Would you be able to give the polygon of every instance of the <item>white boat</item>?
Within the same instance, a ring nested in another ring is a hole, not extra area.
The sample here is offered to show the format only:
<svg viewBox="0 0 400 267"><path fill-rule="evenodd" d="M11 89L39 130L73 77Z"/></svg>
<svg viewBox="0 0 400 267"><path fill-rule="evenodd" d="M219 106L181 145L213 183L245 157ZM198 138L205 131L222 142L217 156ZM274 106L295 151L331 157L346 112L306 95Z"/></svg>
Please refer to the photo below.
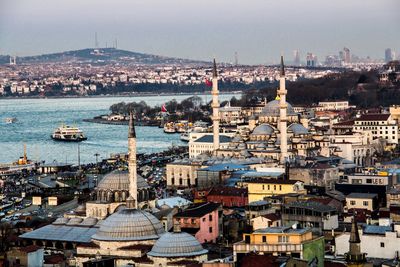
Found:
<svg viewBox="0 0 400 267"><path fill-rule="evenodd" d="M16 122L17 120L17 118L13 117L7 117L9 118L5 118L5 122L8 124L11 124Z"/></svg>
<svg viewBox="0 0 400 267"><path fill-rule="evenodd" d="M164 126L164 132L170 134L176 133L176 131L174 123L166 123Z"/></svg>
<svg viewBox="0 0 400 267"><path fill-rule="evenodd" d="M182 141L189 142L190 138L190 132L183 132L185 133L181 133L180 138Z"/></svg>
<svg viewBox="0 0 400 267"><path fill-rule="evenodd" d="M82 141L87 140L87 138L79 128L65 125L63 125L55 130L51 136L52 139L57 141L74 142L78 142Z"/></svg>

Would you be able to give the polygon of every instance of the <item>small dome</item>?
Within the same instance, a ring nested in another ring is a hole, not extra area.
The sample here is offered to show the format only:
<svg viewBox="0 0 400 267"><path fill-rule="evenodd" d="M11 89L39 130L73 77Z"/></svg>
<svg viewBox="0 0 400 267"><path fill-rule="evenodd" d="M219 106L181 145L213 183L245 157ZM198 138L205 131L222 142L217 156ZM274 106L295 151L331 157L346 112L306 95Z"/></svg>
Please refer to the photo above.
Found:
<svg viewBox="0 0 400 267"><path fill-rule="evenodd" d="M270 135L274 132L274 128L268 124L262 124L258 126L253 130L252 135Z"/></svg>
<svg viewBox="0 0 400 267"><path fill-rule="evenodd" d="M265 107L263 109L261 113L261 115L266 116L279 117L280 113L279 102L279 100L274 100L272 101L267 103ZM287 106L287 115L289 116L296 115L292 106L292 105L286 102Z"/></svg>
<svg viewBox="0 0 400 267"><path fill-rule="evenodd" d="M66 225L64 224L68 223L69 219L64 217L60 217L62 218L58 218L51 224L56 225Z"/></svg>
<svg viewBox="0 0 400 267"><path fill-rule="evenodd" d="M77 225L78 225L84 220L81 218L75 217L77 218L72 218L65 224L68 225L72 226Z"/></svg>
<svg viewBox="0 0 400 267"><path fill-rule="evenodd" d="M288 128L288 130L290 130L296 135L307 134L309 133L308 129L303 126L302 124L295 123L291 124Z"/></svg>
<svg viewBox="0 0 400 267"><path fill-rule="evenodd" d="M115 170L104 176L104 177L99 183L97 187L98 190L102 190L121 191L129 191L129 172L127 171ZM146 188L149 187L149 186L143 177L139 175L137 175L137 183L138 189Z"/></svg>
<svg viewBox="0 0 400 267"><path fill-rule="evenodd" d="M157 240L152 249L148 254L148 255L156 257L186 257L202 255L208 253L202 246L196 238L189 234L184 232L176 232L172 233L168 232L164 234Z"/></svg>
<svg viewBox="0 0 400 267"><path fill-rule="evenodd" d="M97 233L92 236L93 240L110 241L130 241L147 240L158 239L164 231L163 226L159 220L151 214L145 211L134 209L123 209L111 215L103 221Z"/></svg>
<svg viewBox="0 0 400 267"><path fill-rule="evenodd" d="M94 226L97 224L98 220L96 218L90 217L88 217L84 219L80 224L81 226L85 226L89 227Z"/></svg>

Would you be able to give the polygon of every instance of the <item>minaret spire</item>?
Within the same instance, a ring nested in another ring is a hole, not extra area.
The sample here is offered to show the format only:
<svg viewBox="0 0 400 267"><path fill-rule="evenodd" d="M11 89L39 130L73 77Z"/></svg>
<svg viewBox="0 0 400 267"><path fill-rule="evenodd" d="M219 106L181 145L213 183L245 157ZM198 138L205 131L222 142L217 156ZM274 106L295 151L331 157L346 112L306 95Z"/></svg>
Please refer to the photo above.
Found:
<svg viewBox="0 0 400 267"><path fill-rule="evenodd" d="M284 165L286 161L288 156L287 139L287 108L286 97L287 91L285 85L285 76L284 63L283 56L281 56L280 82L280 87L278 91L279 104L280 112L279 126L280 136L280 163Z"/></svg>
<svg viewBox="0 0 400 267"><path fill-rule="evenodd" d="M219 119L220 121L219 114L219 102L218 95L219 97L218 84L218 79L216 63L215 58L213 61L213 67L212 88L212 93L211 91L212 97L212 102L211 106L213 110L212 118L213 124L213 148L215 154L218 148L219 149L220 144L219 141Z"/></svg>
<svg viewBox="0 0 400 267"><path fill-rule="evenodd" d="M129 196L126 202L127 202L127 207L133 209L137 209L137 173L136 150L136 133L135 131L133 114L131 111L130 115L128 135L128 153L129 151L128 159L129 181Z"/></svg>
<svg viewBox="0 0 400 267"><path fill-rule="evenodd" d="M346 262L348 263L348 266L360 266L357 264L366 262L366 254L361 252L361 242L358 230L357 222L356 218L356 214L354 214L352 224L350 236L349 241L349 252L345 254L346 258Z"/></svg>

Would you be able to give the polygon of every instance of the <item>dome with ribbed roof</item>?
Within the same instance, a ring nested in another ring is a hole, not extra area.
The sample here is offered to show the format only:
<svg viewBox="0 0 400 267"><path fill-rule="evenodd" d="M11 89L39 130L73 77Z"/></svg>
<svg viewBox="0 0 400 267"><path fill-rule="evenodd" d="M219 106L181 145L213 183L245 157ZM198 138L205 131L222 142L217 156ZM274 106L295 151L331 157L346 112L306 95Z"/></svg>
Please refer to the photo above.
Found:
<svg viewBox="0 0 400 267"><path fill-rule="evenodd" d="M274 128L270 125L265 123L258 126L253 130L252 135L272 135L270 134L274 133Z"/></svg>
<svg viewBox="0 0 400 267"><path fill-rule="evenodd" d="M92 236L93 240L106 241L128 241L151 240L158 239L164 232L163 224L154 216L146 211L134 209L130 209L123 209L111 215L103 221L97 233Z"/></svg>
<svg viewBox="0 0 400 267"><path fill-rule="evenodd" d="M274 100L272 101L267 103L265 107L263 109L261 113L264 116L278 117L280 114L279 100ZM287 116L296 115L296 114L291 104L290 104L286 102L287 106Z"/></svg>
<svg viewBox="0 0 400 267"><path fill-rule="evenodd" d="M129 191L129 171L115 170L104 176L104 177L99 183L97 187L98 190L110 190L112 191L117 190L121 191L126 190L124 191ZM137 176L137 183L138 189L148 188L149 186L148 184L142 176L138 175Z"/></svg>
<svg viewBox="0 0 400 267"><path fill-rule="evenodd" d="M160 237L156 242L152 248L152 250L147 254L154 257L186 257L202 255L209 252L205 249L204 249L198 240L193 236L187 233L183 232L172 232L174 233L167 232Z"/></svg>

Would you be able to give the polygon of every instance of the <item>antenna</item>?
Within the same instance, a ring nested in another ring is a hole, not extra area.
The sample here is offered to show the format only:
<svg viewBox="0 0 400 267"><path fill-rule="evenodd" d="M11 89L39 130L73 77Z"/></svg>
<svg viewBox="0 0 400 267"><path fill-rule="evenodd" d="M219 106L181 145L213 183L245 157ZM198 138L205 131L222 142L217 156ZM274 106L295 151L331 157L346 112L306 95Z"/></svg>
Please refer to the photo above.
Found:
<svg viewBox="0 0 400 267"><path fill-rule="evenodd" d="M97 32L95 32L95 48L98 48L98 41Z"/></svg>

